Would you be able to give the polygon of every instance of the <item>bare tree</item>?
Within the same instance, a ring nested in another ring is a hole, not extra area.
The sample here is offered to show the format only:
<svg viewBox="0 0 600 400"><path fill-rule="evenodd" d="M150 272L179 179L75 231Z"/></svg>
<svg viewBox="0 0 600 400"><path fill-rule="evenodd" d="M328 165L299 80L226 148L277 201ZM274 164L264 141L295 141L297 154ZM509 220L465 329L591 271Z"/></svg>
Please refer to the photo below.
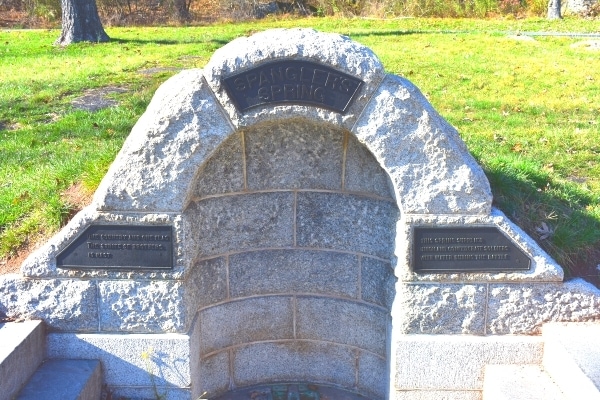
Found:
<svg viewBox="0 0 600 400"><path fill-rule="evenodd" d="M178 21L183 22L189 21L191 18L190 9L192 1L193 0L174 0L174 2L176 14Z"/></svg>
<svg viewBox="0 0 600 400"><path fill-rule="evenodd" d="M561 0L549 0L548 7L547 19L553 20L556 19L562 19L561 10Z"/></svg>
<svg viewBox="0 0 600 400"><path fill-rule="evenodd" d="M62 31L60 36L54 44L65 46L73 43L85 41L90 42L106 42L110 40L109 36L105 32L99 17L95 0L61 0L62 18Z"/></svg>

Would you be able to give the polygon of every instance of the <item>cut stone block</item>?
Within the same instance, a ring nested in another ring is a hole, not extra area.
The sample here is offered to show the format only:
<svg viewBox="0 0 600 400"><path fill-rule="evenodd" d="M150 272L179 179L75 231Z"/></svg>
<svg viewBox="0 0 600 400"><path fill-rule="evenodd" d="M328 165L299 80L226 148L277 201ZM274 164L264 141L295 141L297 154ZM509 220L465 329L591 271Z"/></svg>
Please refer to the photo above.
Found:
<svg viewBox="0 0 600 400"><path fill-rule="evenodd" d="M342 144L344 134L342 130L305 119L299 120L290 120L280 123L261 124L245 131L248 190L279 189L319 189L340 190L342 185L343 148Z"/></svg>
<svg viewBox="0 0 600 400"><path fill-rule="evenodd" d="M199 369L193 381L193 398L197 399L204 394L203 398L210 398L220 393L226 392L230 387L231 378L229 368L230 364L229 349L201 359Z"/></svg>
<svg viewBox="0 0 600 400"><path fill-rule="evenodd" d="M491 364L537 364L541 363L543 351L543 342L540 337L528 336L488 336L484 337L455 335L399 335L392 338L392 347L395 358L392 363L394 386L397 390L438 390L461 391L476 390L481 391L483 387L484 367Z"/></svg>
<svg viewBox="0 0 600 400"><path fill-rule="evenodd" d="M229 265L230 293L233 298L253 295L268 294L297 293L312 293L357 298L359 277L358 257L356 255L326 251L296 250L271 250L269 251L258 251L235 254L229 257Z"/></svg>
<svg viewBox="0 0 600 400"><path fill-rule="evenodd" d="M190 384L190 341L188 335L176 334L93 334L49 333L47 337L47 354L48 358L97 359L102 362L105 382L110 386L139 386L143 387L162 386L181 388L187 388Z"/></svg>
<svg viewBox="0 0 600 400"><path fill-rule="evenodd" d="M386 359L379 357L367 352L359 352L358 361L358 389L363 393L368 393L371 399L386 399L388 398L387 394L389 390L389 381L388 364Z"/></svg>
<svg viewBox="0 0 600 400"><path fill-rule="evenodd" d="M225 300L228 296L227 289L228 285L226 261L224 257L212 258L214 259L203 260L195 263L186 282L186 292L189 292L190 300L189 309L194 310L197 308L202 308Z"/></svg>
<svg viewBox="0 0 600 400"><path fill-rule="evenodd" d="M237 348L233 352L234 385L240 387L264 383L287 382L293 381L332 384L347 388L353 388L355 384L356 371L355 366L355 351L347 346L309 341L291 341L287 342L277 342L259 343Z"/></svg>
<svg viewBox="0 0 600 400"><path fill-rule="evenodd" d="M568 399L576 400L577 399L596 400L600 399L600 323L573 323L565 324L553 323L544 325L542 334L545 341L543 364L544 367Z"/></svg>
<svg viewBox="0 0 600 400"><path fill-rule="evenodd" d="M268 297L251 298L222 304L202 310L199 314L200 322L200 337L201 355L203 355L232 346L258 341L284 339L293 339L293 305L291 297L268 296Z"/></svg>
<svg viewBox="0 0 600 400"><path fill-rule="evenodd" d="M376 259L368 257L361 257L361 298L365 301L377 304L390 310L395 297L395 287L396 279L389 263Z"/></svg>
<svg viewBox="0 0 600 400"><path fill-rule="evenodd" d="M52 359L44 362L34 374L29 381L16 398L16 400L97 400L101 398L102 388L102 370L100 361L96 360L82 360Z"/></svg>
<svg viewBox="0 0 600 400"><path fill-rule="evenodd" d="M98 312L96 295L97 289L95 282L88 280L54 279L24 279L15 275L0 276L0 311L10 317L28 319L42 319L51 329L69 331L94 331L98 329Z"/></svg>
<svg viewBox="0 0 600 400"><path fill-rule="evenodd" d="M179 300L183 297L184 289L181 281L103 281L98 283L99 291L100 331L109 332L125 332L146 333L183 332L187 331L185 316L184 303Z"/></svg>
<svg viewBox="0 0 600 400"><path fill-rule="evenodd" d="M358 141L354 135L350 134L348 138L346 157L346 162L344 190L351 192L360 192L373 194L394 200L393 187L387 174L381 167L371 152L362 144Z"/></svg>
<svg viewBox="0 0 600 400"><path fill-rule="evenodd" d="M227 196L216 198L209 198L192 204L185 212L189 225L194 227L190 233L194 242L198 243L198 257L206 257L236 251L255 248L293 246L293 212L294 196L292 192L274 192Z"/></svg>
<svg viewBox="0 0 600 400"><path fill-rule="evenodd" d="M244 175L244 160L241 134L237 133L232 135L224 141L205 163L198 173L198 177L196 182L192 196L202 198L211 195L215 195L241 191L245 188Z"/></svg>
<svg viewBox="0 0 600 400"><path fill-rule="evenodd" d="M385 357L387 348L387 329L390 319L389 314L380 309L356 302L320 297L298 297L297 302L296 331L298 339L318 340L343 344L360 348Z"/></svg>
<svg viewBox="0 0 600 400"><path fill-rule="evenodd" d="M399 332L411 334L421 333L426 334L473 334L482 335L485 331L485 311L487 298L487 286L482 284L442 284L426 283L424 284L404 284L398 285L397 306L400 313L397 317L397 328Z"/></svg>
<svg viewBox="0 0 600 400"><path fill-rule="evenodd" d="M362 253L388 259L392 256L394 248L395 229L398 211L395 205L391 202L369 198L361 196L331 193L301 192L297 194L297 245L303 247L316 247L349 251Z"/></svg>
<svg viewBox="0 0 600 400"><path fill-rule="evenodd" d="M483 400L567 400L551 378L540 365L488 365L485 370L485 374L483 390Z"/></svg>
<svg viewBox="0 0 600 400"><path fill-rule="evenodd" d="M557 283L539 284L531 283L519 284L515 283L499 284L490 284L487 324L487 333L500 334L539 334L542 329L542 325L549 322L581 322L598 319L600 315L600 291L591 284L581 279L575 279L561 284Z"/></svg>
<svg viewBox="0 0 600 400"><path fill-rule="evenodd" d="M0 381L1 385L0 396L0 400L12 400L17 393L30 377L42 362L45 352L45 331L43 321L25 321L23 322L12 322L0 324Z"/></svg>

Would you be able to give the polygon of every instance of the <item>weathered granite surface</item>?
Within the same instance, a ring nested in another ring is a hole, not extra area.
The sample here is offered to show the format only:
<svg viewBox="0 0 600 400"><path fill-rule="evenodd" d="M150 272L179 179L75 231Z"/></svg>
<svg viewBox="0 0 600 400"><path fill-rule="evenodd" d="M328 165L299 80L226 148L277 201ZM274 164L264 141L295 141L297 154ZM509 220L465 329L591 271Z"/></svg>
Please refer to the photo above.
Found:
<svg viewBox="0 0 600 400"><path fill-rule="evenodd" d="M99 326L99 312L96 295L97 289L96 282L85 280L57 279L40 280L26 279L16 275L5 275L0 277L0 312L15 319L43 319L51 329L66 331L97 331Z"/></svg>

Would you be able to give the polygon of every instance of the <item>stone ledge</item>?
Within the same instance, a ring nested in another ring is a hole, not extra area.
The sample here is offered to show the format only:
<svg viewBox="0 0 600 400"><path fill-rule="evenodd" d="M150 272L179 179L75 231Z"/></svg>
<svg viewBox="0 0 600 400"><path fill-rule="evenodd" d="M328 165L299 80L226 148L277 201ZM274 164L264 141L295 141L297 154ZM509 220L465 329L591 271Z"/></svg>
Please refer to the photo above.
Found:
<svg viewBox="0 0 600 400"><path fill-rule="evenodd" d="M542 337L528 336L474 336L452 335L394 335L392 339L392 355L393 387L398 391L481 391L483 387L484 367L490 364L541 364L544 344Z"/></svg>

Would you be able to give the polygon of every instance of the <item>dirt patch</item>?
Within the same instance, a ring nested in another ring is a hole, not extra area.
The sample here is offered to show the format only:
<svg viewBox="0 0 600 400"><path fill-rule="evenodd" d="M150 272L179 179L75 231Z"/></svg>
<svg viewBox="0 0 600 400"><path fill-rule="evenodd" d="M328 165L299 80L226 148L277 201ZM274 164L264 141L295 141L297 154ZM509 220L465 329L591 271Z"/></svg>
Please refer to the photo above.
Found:
<svg viewBox="0 0 600 400"><path fill-rule="evenodd" d="M90 204L93 196L93 192L87 188L80 182L79 182L72 185L63 192L61 193L61 197L65 202L69 204L75 213L79 212L81 210L86 206Z"/></svg>
<svg viewBox="0 0 600 400"><path fill-rule="evenodd" d="M0 259L0 275L14 273L18 273L21 265L30 253L47 241L54 234L55 233L53 232L29 239L13 256ZM69 220L78 212L92 202L93 192L86 188L80 183L75 183L61 193L61 198L70 205L70 212L66 219Z"/></svg>
<svg viewBox="0 0 600 400"><path fill-rule="evenodd" d="M83 110L93 112L118 105L117 101L108 97L108 95L128 92L130 90L124 87L110 86L108 87L86 90L83 95L73 100L71 103L75 109Z"/></svg>
<svg viewBox="0 0 600 400"><path fill-rule="evenodd" d="M574 264L571 268L571 273L572 277L579 277L595 285L596 287L600 288L600 249L593 249L578 260L575 260Z"/></svg>

